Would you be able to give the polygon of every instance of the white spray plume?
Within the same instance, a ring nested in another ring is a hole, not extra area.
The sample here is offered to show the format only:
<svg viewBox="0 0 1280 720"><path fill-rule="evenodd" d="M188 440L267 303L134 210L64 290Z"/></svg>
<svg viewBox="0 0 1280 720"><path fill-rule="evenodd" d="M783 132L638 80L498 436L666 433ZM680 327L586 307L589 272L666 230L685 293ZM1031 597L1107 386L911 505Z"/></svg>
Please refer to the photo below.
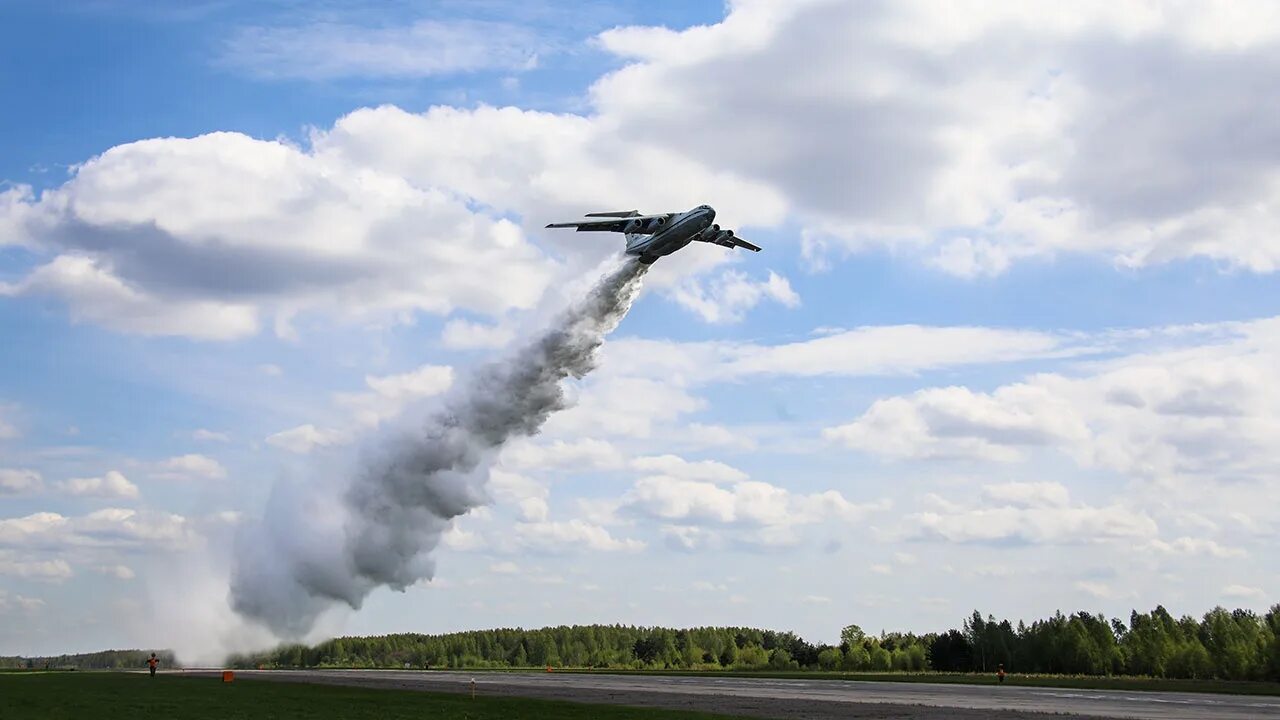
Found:
<svg viewBox="0 0 1280 720"><path fill-rule="evenodd" d="M239 537L230 593L231 606L242 616L263 623L281 638L305 637L325 611L344 605L358 610L366 596L380 585L400 590L434 575L433 551L452 519L489 502L483 487L496 452L509 438L536 434L550 414L566 407L560 381L570 377L581 378L593 368L596 350L629 309L648 267L629 257L606 273L582 299L559 316L546 331L505 360L483 367L461 385L417 433L387 442L347 484L278 483L272 492L261 523L250 524Z"/></svg>

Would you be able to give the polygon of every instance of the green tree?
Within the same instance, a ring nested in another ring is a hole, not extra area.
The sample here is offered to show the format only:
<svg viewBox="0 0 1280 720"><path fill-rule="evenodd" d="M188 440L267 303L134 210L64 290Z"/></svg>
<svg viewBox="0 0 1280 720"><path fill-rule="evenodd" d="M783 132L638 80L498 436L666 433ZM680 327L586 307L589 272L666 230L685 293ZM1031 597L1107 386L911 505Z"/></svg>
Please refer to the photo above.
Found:
<svg viewBox="0 0 1280 720"><path fill-rule="evenodd" d="M965 621L964 630L966 638L973 651L975 669L986 673L988 667L988 663L991 653L990 638L987 629L987 623L983 619L980 612L975 610L970 619Z"/></svg>
<svg viewBox="0 0 1280 720"><path fill-rule="evenodd" d="M768 667L775 670L791 670L798 669L799 665L792 657L790 653L787 649L780 647L775 647L771 652L769 656Z"/></svg>
<svg viewBox="0 0 1280 720"><path fill-rule="evenodd" d="M1218 675L1226 679L1239 680L1251 679L1262 675L1263 663L1263 645L1260 641L1261 629L1257 616L1251 611L1240 609L1231 614L1219 606L1206 614L1201 627L1200 638Z"/></svg>
<svg viewBox="0 0 1280 720"><path fill-rule="evenodd" d="M917 643L912 645L907 649L908 663L907 669L916 672L921 672L928 669L928 665L925 647L922 643Z"/></svg>
<svg viewBox="0 0 1280 720"><path fill-rule="evenodd" d="M862 644L865 637L865 634L859 626L851 624L844 627L841 632L841 639L842 645L846 648Z"/></svg>
<svg viewBox="0 0 1280 720"><path fill-rule="evenodd" d="M769 653L761 646L752 644L741 648L737 655L737 667L745 669L756 669L761 668L767 665L769 661Z"/></svg>
<svg viewBox="0 0 1280 720"><path fill-rule="evenodd" d="M1280 604L1272 606L1268 613L1263 618L1265 629L1263 640L1264 649L1263 654L1265 661L1267 679L1280 682Z"/></svg>
<svg viewBox="0 0 1280 720"><path fill-rule="evenodd" d="M863 644L860 643L848 648L844 655L842 665L842 669L849 671L860 671L870 669L871 661L869 651Z"/></svg>
<svg viewBox="0 0 1280 720"><path fill-rule="evenodd" d="M870 669L879 672L884 672L892 669L892 659L889 651L877 645L870 652Z"/></svg>
<svg viewBox="0 0 1280 720"><path fill-rule="evenodd" d="M732 667L738 661L738 647L732 640L724 644L719 656L719 662L724 667Z"/></svg>

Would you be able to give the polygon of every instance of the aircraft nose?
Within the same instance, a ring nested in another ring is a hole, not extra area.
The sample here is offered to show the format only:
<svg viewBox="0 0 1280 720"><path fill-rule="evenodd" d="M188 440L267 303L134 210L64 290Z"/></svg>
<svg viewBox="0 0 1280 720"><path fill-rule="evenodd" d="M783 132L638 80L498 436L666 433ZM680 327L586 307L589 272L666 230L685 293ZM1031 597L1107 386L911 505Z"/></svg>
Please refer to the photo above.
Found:
<svg viewBox="0 0 1280 720"><path fill-rule="evenodd" d="M705 211L707 218L707 222L709 223L713 222L716 216L716 211L711 206L705 207Z"/></svg>

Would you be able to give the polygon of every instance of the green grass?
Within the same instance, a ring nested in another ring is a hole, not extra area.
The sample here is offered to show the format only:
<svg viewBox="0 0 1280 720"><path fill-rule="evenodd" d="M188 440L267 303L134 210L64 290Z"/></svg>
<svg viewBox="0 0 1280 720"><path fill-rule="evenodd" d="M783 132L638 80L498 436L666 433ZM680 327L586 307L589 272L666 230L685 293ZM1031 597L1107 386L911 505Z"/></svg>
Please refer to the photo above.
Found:
<svg viewBox="0 0 1280 720"><path fill-rule="evenodd" d="M419 720L659 720L726 720L726 716L675 711L514 698L470 698L464 695L248 680L242 678L225 685L219 679L172 676L99 672L82 672L71 674L52 673L6 674L0 677L0 718L39 718L43 720L159 720L182 719L253 720L341 718L345 720L389 720L400 718Z"/></svg>

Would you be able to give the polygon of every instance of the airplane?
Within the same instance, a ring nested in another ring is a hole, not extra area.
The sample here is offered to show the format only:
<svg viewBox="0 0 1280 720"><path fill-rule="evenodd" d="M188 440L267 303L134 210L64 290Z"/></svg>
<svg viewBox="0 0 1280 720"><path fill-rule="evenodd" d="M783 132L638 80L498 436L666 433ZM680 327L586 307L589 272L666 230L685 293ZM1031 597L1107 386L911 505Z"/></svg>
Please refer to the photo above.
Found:
<svg viewBox="0 0 1280 720"><path fill-rule="evenodd" d="M759 252L761 248L735 236L733 230L722 230L714 221L716 213L710 205L701 205L686 212L649 215L642 215L637 211L587 213L584 217L605 219L549 224L545 228L576 228L577 232L590 231L619 232L624 234L626 239L626 254L638 256L641 263L652 264L660 257L674 253L695 240L731 248L737 247Z"/></svg>

